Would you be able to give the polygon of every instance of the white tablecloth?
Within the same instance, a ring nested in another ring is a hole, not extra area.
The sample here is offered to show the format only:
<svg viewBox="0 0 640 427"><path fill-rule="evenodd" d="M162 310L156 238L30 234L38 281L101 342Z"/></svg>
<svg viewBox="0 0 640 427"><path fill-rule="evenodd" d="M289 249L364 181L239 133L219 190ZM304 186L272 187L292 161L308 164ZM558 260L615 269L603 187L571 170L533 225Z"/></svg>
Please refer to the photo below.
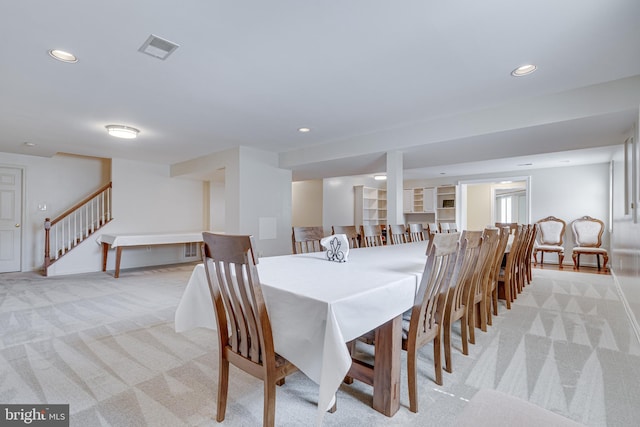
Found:
<svg viewBox="0 0 640 427"><path fill-rule="evenodd" d="M172 244L198 242L202 242L202 231L197 232L167 233L132 234L101 234L96 240L97 244L107 243L113 248L120 246L140 246L149 245Z"/></svg>
<svg viewBox="0 0 640 427"><path fill-rule="evenodd" d="M396 317L412 306L426 260L426 241L407 244L372 248L352 249L347 263L327 262L324 252L263 258L259 259L258 270L271 322L276 351L294 364L311 379L319 385L318 418L319 423L325 411L331 406L334 395L351 366L351 359L346 343ZM215 317L203 265L197 265L193 272L175 314L175 328L178 333L195 327L216 328Z"/></svg>

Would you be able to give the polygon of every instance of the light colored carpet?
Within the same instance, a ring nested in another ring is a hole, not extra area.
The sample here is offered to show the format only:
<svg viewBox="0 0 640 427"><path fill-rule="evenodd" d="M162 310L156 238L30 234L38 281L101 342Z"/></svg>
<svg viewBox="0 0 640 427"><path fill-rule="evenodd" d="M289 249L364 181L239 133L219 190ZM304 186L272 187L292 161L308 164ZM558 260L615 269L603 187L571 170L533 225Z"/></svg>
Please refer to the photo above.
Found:
<svg viewBox="0 0 640 427"><path fill-rule="evenodd" d="M124 271L119 279L103 273L46 278L33 274L0 274L0 403L69 403L72 426L213 426L215 422L216 384L216 332L199 328L180 335L173 332L173 314L194 265L187 265ZM419 387L420 413L409 412L403 356L401 409L390 419L371 409L371 389L363 384L343 385L338 394L338 412L325 415L324 426L454 425L455 416L481 387L495 389L524 399L589 426L634 426L640 418L640 350L611 277L581 273L534 270L534 279L509 312L503 307L487 333L476 332L477 344L470 346L470 356L460 354L459 333L454 331L453 374L445 374L442 388L434 384L431 345L420 351ZM301 373L295 373L277 392L276 424L280 426L304 426L314 424L317 386ZM262 424L262 383L232 367L226 426L257 426Z"/></svg>

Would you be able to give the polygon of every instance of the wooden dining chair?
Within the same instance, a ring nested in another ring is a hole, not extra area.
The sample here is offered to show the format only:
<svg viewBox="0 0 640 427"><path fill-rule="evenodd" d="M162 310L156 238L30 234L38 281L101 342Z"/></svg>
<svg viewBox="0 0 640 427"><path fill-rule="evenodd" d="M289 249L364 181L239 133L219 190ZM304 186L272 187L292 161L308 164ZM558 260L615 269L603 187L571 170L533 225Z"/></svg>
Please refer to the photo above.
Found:
<svg viewBox="0 0 640 427"><path fill-rule="evenodd" d="M439 303L446 304L446 299L438 298L441 293L447 293L452 279L458 252L460 233L451 233L435 235L429 251L419 288L415 298L413 307L403 321L403 332L402 347L407 353L407 368L410 408L412 412L418 412L417 375L417 350L433 340L435 381L438 385L442 385L441 338L440 329L441 321L437 315Z"/></svg>
<svg viewBox="0 0 640 427"><path fill-rule="evenodd" d="M362 246L365 247L383 246L383 242L382 233L380 226L376 225L362 225L361 230Z"/></svg>
<svg viewBox="0 0 640 427"><path fill-rule="evenodd" d="M444 306L442 324L443 343L445 359L445 371L452 372L451 343L451 338L452 326L456 321L460 320L462 352L464 355L468 355L468 331L467 308L472 281L473 272L477 262L482 242L482 232L464 230L461 235L459 247L452 285L449 289Z"/></svg>
<svg viewBox="0 0 640 427"><path fill-rule="evenodd" d="M428 223L428 234L438 233L441 232L440 228L438 223Z"/></svg>
<svg viewBox="0 0 640 427"><path fill-rule="evenodd" d="M514 264L517 257L518 246L521 244L522 227L520 224L514 231L510 249L506 257L506 261L504 266L501 270L498 277L498 294L501 290L504 297L507 309L511 309L511 304L515 297L515 268Z"/></svg>
<svg viewBox="0 0 640 427"><path fill-rule="evenodd" d="M409 241L412 242L424 241L426 240L425 231L423 224L419 223L410 223L409 226Z"/></svg>
<svg viewBox="0 0 640 427"><path fill-rule="evenodd" d="M492 326L492 319L493 315L498 315L498 280L500 269L505 258L505 252L510 234L510 229L507 227L503 227L499 229L499 236L494 255L488 283L486 289L487 294L486 299L487 309L486 307L487 319L487 324ZM491 310L491 306L493 306L493 313Z"/></svg>
<svg viewBox="0 0 640 427"><path fill-rule="evenodd" d="M608 259L608 253L606 249L601 248L603 231L605 227L603 221L589 216L584 216L573 221L571 225L576 245L572 250L572 257L575 269L579 269L580 265L580 255L596 255L598 271L601 269L600 260L601 255L603 258L603 267L606 271Z"/></svg>
<svg viewBox="0 0 640 427"><path fill-rule="evenodd" d="M408 243L408 237L406 232L406 228L404 224L394 224L388 226L387 231L388 229L388 236L390 243L395 245L399 244Z"/></svg>
<svg viewBox="0 0 640 427"><path fill-rule="evenodd" d="M516 229L518 225L518 223L516 222L495 222L495 227L500 228L507 227L510 229L510 233L513 234L513 233Z"/></svg>
<svg viewBox="0 0 640 427"><path fill-rule="evenodd" d="M332 226L332 235L339 234L345 234L349 243L350 250L351 249L360 247L360 237L358 232L356 226L350 225L352 226Z"/></svg>
<svg viewBox="0 0 640 427"><path fill-rule="evenodd" d="M226 235L203 232L202 254L210 292L216 317L218 342L218 396L216 420L221 423L225 417L227 399L230 363L264 382L264 395L263 426L273 427L275 423L275 409L276 385L284 383L284 378L298 369L275 352L270 321L263 296L256 266L258 262L252 236L242 236Z"/></svg>
<svg viewBox="0 0 640 427"><path fill-rule="evenodd" d="M527 283L531 283L532 279L532 270L533 258L532 254L535 247L536 238L539 230L539 227L537 223L534 223L532 233L528 245L526 257L526 271Z"/></svg>
<svg viewBox="0 0 640 427"><path fill-rule="evenodd" d="M498 240L498 229L485 229L483 232L483 240L477 262L474 269L469 297L467 304L467 319L469 327L469 342L475 345L475 328L477 324L484 333L487 329L486 287L491 265Z"/></svg>
<svg viewBox="0 0 640 427"><path fill-rule="evenodd" d="M306 227L292 227L292 245L294 254L316 252L320 252L324 250L320 242L324 235L324 228L321 226L308 226Z"/></svg>

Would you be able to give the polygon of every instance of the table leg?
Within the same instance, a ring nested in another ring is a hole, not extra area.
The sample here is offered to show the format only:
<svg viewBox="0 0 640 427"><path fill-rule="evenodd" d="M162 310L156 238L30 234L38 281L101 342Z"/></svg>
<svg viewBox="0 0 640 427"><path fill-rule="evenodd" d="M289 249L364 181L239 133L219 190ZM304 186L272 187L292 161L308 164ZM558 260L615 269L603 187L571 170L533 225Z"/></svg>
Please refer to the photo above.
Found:
<svg viewBox="0 0 640 427"><path fill-rule="evenodd" d="M373 388L373 408L387 416L391 417L399 410L400 402L400 384L402 333L402 316L398 316L377 328L375 332L375 350Z"/></svg>
<svg viewBox="0 0 640 427"><path fill-rule="evenodd" d="M115 269L114 278L118 278L119 276L120 269L120 265L122 250L122 246L118 246L116 249L116 258Z"/></svg>
<svg viewBox="0 0 640 427"><path fill-rule="evenodd" d="M356 379L373 387L373 408L385 415L391 417L398 411L400 404L400 384L402 333L402 317L399 316L376 328L375 333L375 352L373 365L357 359L352 359L352 365L347 375L348 379Z"/></svg>
<svg viewBox="0 0 640 427"><path fill-rule="evenodd" d="M109 248L109 244L107 243L102 243L102 270L103 272L106 271L107 263L107 259Z"/></svg>

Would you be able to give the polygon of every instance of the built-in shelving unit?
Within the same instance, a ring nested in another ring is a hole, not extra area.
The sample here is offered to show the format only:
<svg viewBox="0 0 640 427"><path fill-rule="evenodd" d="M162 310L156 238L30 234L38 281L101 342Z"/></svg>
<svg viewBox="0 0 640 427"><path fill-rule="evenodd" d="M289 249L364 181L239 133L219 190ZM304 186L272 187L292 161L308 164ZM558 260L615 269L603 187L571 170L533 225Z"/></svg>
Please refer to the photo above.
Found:
<svg viewBox="0 0 640 427"><path fill-rule="evenodd" d="M387 218L387 193L386 189L381 189L363 186L354 186L355 196L355 224L358 229L360 225L382 225L386 224Z"/></svg>
<svg viewBox="0 0 640 427"><path fill-rule="evenodd" d="M436 222L441 223L445 222L447 223L456 222L456 185L450 185L448 186L440 186L436 188Z"/></svg>

